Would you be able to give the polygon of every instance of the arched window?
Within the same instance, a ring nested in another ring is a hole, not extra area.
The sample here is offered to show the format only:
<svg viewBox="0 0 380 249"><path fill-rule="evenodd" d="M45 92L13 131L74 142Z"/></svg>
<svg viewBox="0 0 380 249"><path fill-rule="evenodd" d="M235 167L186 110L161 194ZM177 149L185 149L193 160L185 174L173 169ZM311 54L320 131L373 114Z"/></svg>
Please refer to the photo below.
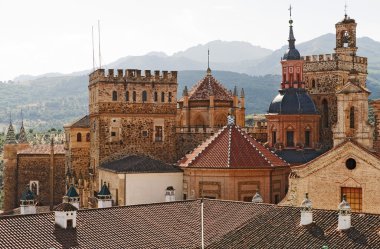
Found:
<svg viewBox="0 0 380 249"><path fill-rule="evenodd" d="M133 97L132 95L133 98L133 102L136 102L136 91L133 91Z"/></svg>
<svg viewBox="0 0 380 249"><path fill-rule="evenodd" d="M142 102L146 102L147 100L147 93L148 92L144 91L142 93Z"/></svg>
<svg viewBox="0 0 380 249"><path fill-rule="evenodd" d="M161 102L165 102L165 94L163 91L161 94Z"/></svg>
<svg viewBox="0 0 380 249"><path fill-rule="evenodd" d="M87 133L86 136L86 142L90 142L90 133Z"/></svg>
<svg viewBox="0 0 380 249"><path fill-rule="evenodd" d="M322 102L322 109L323 113L322 120L322 124L324 128L328 128L329 126L329 114L328 103L326 99L325 98Z"/></svg>
<svg viewBox="0 0 380 249"><path fill-rule="evenodd" d="M158 96L157 92L154 92L154 102L157 102L158 100Z"/></svg>
<svg viewBox="0 0 380 249"><path fill-rule="evenodd" d="M168 101L169 103L172 102L172 94L173 93L169 92L168 97Z"/></svg>
<svg viewBox="0 0 380 249"><path fill-rule="evenodd" d="M312 88L315 88L316 86L314 78L312 81Z"/></svg>
<svg viewBox="0 0 380 249"><path fill-rule="evenodd" d="M112 94L112 99L113 101L117 101L117 91L113 91Z"/></svg>
<svg viewBox="0 0 380 249"><path fill-rule="evenodd" d="M350 38L348 31L344 31L342 35L342 43L343 47L347 47L349 46L349 42Z"/></svg>
<svg viewBox="0 0 380 249"><path fill-rule="evenodd" d="M77 142L81 142L82 141L82 137L81 133L77 133Z"/></svg>
<svg viewBox="0 0 380 249"><path fill-rule="evenodd" d="M350 109L350 117L349 115L350 121L350 128L355 128L355 111L353 105Z"/></svg>
<svg viewBox="0 0 380 249"><path fill-rule="evenodd" d="M128 103L129 101L129 91L126 91L125 98Z"/></svg>

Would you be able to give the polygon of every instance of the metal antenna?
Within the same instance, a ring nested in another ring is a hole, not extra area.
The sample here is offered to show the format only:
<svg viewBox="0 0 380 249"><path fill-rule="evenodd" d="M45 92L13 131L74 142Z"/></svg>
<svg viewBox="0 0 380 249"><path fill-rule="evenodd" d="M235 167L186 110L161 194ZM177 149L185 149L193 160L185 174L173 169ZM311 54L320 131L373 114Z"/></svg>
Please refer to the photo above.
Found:
<svg viewBox="0 0 380 249"><path fill-rule="evenodd" d="M95 71L95 59L94 44L94 30L92 25L92 55L93 67L93 71Z"/></svg>
<svg viewBox="0 0 380 249"><path fill-rule="evenodd" d="M100 32L100 20L98 20L98 34L99 38L98 36L99 42L99 67L101 70L102 65L101 67L101 41L100 37L101 39Z"/></svg>
<svg viewBox="0 0 380 249"><path fill-rule="evenodd" d="M347 17L347 8L348 6L346 1L344 7L345 17Z"/></svg>

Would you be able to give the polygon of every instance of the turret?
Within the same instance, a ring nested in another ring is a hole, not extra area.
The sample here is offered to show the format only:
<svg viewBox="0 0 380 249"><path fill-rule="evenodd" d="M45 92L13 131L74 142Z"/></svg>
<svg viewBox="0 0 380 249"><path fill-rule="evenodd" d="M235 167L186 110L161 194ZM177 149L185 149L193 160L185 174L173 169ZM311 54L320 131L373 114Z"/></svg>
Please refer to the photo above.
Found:
<svg viewBox="0 0 380 249"><path fill-rule="evenodd" d="M98 208L105 208L112 207L112 197L108 187L106 183L105 181L99 193L98 194L97 199L98 197Z"/></svg>
<svg viewBox="0 0 380 249"><path fill-rule="evenodd" d="M74 206L78 209L80 208L79 201L80 203L80 198L78 193L75 188L73 184L71 184L64 198L66 198L67 196L68 202Z"/></svg>
<svg viewBox="0 0 380 249"><path fill-rule="evenodd" d="M240 106L242 109L245 108L245 97L244 88L241 89L240 100Z"/></svg>
<svg viewBox="0 0 380 249"><path fill-rule="evenodd" d="M30 189L29 185L27 185L23 193L22 194L20 201L20 213L23 214L34 214L36 213L35 198L34 194Z"/></svg>

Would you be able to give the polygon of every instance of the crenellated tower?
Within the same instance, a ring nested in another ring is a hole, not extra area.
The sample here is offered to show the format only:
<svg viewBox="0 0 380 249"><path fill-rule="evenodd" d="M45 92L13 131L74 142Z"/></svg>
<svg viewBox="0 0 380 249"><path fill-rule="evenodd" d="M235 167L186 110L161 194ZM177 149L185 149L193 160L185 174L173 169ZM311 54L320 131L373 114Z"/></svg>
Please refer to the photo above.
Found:
<svg viewBox="0 0 380 249"><path fill-rule="evenodd" d="M150 70L146 70L143 76L141 70L131 69L124 70L118 69L116 75L113 69L109 69L106 75L105 69L98 69L89 75L89 99L90 151L90 174L94 177L94 185L97 181L97 167L104 162L114 160L129 154L143 154L165 162L175 162L175 125L177 106L177 71L154 71L153 75ZM97 190L99 186L92 186L93 191Z"/></svg>

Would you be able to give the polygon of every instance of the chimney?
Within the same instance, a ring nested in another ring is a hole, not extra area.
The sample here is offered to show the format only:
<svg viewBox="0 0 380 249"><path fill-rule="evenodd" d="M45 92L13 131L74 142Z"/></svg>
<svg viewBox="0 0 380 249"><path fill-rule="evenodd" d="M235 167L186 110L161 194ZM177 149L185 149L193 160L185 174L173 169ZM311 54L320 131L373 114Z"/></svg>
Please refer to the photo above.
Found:
<svg viewBox="0 0 380 249"><path fill-rule="evenodd" d="M34 194L30 189L29 185L27 185L25 190L22 194L20 201L20 212L22 215L27 214L36 214L35 198Z"/></svg>
<svg viewBox="0 0 380 249"><path fill-rule="evenodd" d="M66 195L63 199L63 203L59 204L58 206L54 208L55 220L55 224L64 229L73 228L77 227L76 226L77 211L78 209L76 207L69 203L69 199Z"/></svg>
<svg viewBox="0 0 380 249"><path fill-rule="evenodd" d="M170 202L175 201L175 188L174 190L173 186L169 186L166 188L165 197L165 202Z"/></svg>
<svg viewBox="0 0 380 249"><path fill-rule="evenodd" d="M338 218L338 230L346 230L350 228L351 226L351 209L349 204L346 200L346 195L343 195L342 201L338 206L339 217Z"/></svg>
<svg viewBox="0 0 380 249"><path fill-rule="evenodd" d="M105 208L112 207L112 197L108 187L106 183L105 181L99 193L98 194L97 199L98 197L98 208Z"/></svg>
<svg viewBox="0 0 380 249"><path fill-rule="evenodd" d="M253 197L252 199L252 203L263 203L263 199L261 195L260 196L259 191L257 188L256 193Z"/></svg>
<svg viewBox="0 0 380 249"><path fill-rule="evenodd" d="M312 207L312 203L310 199L308 197L308 193L305 194L305 199L302 201L301 206L301 216L300 225L304 226L307 225L311 224L313 222Z"/></svg>

